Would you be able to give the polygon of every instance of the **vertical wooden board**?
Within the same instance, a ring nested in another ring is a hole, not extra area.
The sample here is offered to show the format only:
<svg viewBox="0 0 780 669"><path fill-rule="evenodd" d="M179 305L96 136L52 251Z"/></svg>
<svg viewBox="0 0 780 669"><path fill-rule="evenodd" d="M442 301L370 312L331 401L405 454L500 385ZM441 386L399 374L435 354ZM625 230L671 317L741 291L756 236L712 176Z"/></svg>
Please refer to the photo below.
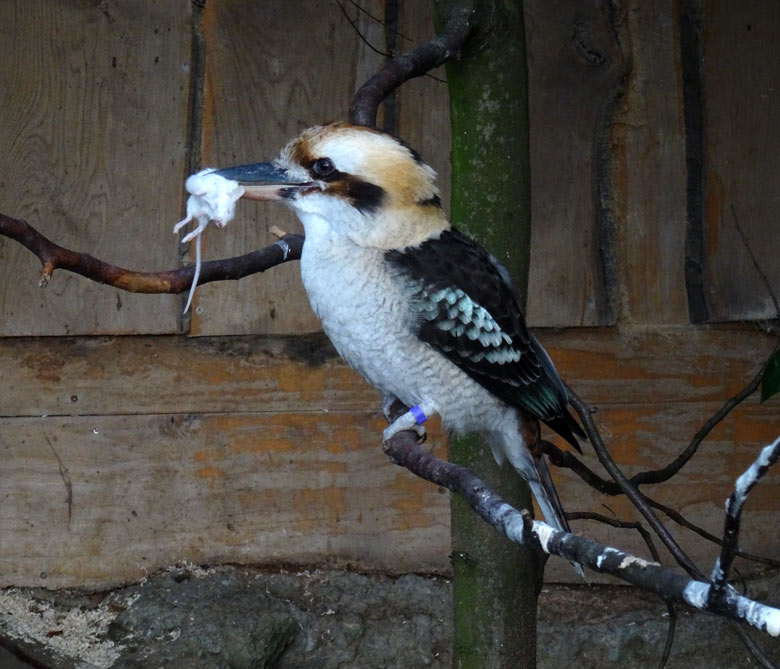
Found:
<svg viewBox="0 0 780 669"><path fill-rule="evenodd" d="M706 263L704 285L710 320L736 320L776 317L776 313L769 294L754 267L749 254L734 225L733 209L760 266L771 282L775 295L780 296L780 220L777 214L780 203L780 136L777 130L780 125L780 53L776 38L780 30L780 3L757 0L737 3L706 2L701 17L701 73L704 156L703 210Z"/></svg>
<svg viewBox="0 0 780 669"><path fill-rule="evenodd" d="M614 257L611 185L608 178L610 126L627 66L618 34L614 12L604 2L573 0L533 0L524 4L529 75L530 137L532 192L532 233L528 304L529 322L536 326L604 325L613 322Z"/></svg>
<svg viewBox="0 0 780 669"><path fill-rule="evenodd" d="M437 171L442 206L449 213L451 168L450 162L451 132L448 92L444 67L439 67L428 75L407 81L397 92L399 115L396 133L418 151L426 162ZM434 34L433 3L407 2L401 5L397 51L402 52L407 51L432 38Z"/></svg>
<svg viewBox="0 0 780 669"><path fill-rule="evenodd" d="M58 243L125 267L150 271L175 268L179 258L170 226L180 217L185 169L192 9L186 0L163 3L127 0L106 4L69 1L11 0L0 4L0 38L6 51L0 62L0 144L5 162L0 185L0 211L26 220ZM177 332L179 300L172 296L134 295L96 284L66 272L57 272L46 290L38 289L39 264L36 258L15 242L0 238L0 335Z"/></svg>
<svg viewBox="0 0 780 669"><path fill-rule="evenodd" d="M620 290L621 318L638 323L687 323L689 319L684 274L687 193L679 39L675 3L670 0L630 1L626 13L628 44L632 66L624 96L616 116L613 137L611 179L615 187Z"/></svg>
<svg viewBox="0 0 780 669"><path fill-rule="evenodd" d="M382 59L366 46L335 2L324 1L293 3L281 0L259 3L248 0L207 3L204 16L206 51L206 107L204 115L203 161L208 165L224 166L274 159L287 141L305 127L328 121L346 119L352 97L366 71L373 71ZM194 335L257 333L283 334L316 331L321 327L310 308L300 281L298 263L292 263L235 283L206 285L199 289L191 330ZM252 251L275 241L267 229L274 224L290 232L302 232L298 221L284 206L240 202L236 220L225 230L208 230L204 253L210 258L228 257ZM347 2L349 16L357 21L357 27L371 43L384 43L381 25ZM382 3L375 0L361 5L380 18L383 14Z"/></svg>
<svg viewBox="0 0 780 669"><path fill-rule="evenodd" d="M442 572L447 570L448 500L438 489L388 462L379 444L383 420L374 414L333 414L248 413L199 415L97 416L0 420L0 466L5 484L0 524L0 585L98 588L140 579L164 567L184 561L200 564L238 563L260 565L348 565L364 570ZM434 428L429 442L442 455L442 433Z"/></svg>

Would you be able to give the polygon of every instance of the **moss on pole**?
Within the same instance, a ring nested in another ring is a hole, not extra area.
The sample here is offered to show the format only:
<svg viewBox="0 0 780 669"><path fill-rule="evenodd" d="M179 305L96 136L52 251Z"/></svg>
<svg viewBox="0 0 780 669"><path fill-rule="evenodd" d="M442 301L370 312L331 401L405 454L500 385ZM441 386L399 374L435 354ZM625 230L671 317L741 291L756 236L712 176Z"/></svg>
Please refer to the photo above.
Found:
<svg viewBox="0 0 780 669"><path fill-rule="evenodd" d="M478 30L461 59L447 64L452 124L452 224L480 241L510 270L524 303L527 290L530 242L530 186L527 73L522 3L518 0L475 1L437 0L437 18L441 26L452 11L471 5ZM534 667L536 660L536 604L543 567L542 558L532 550L515 546L480 519L460 496L453 496L452 505L455 641L453 666L461 668ZM449 459L476 472L518 508L530 508L530 493L526 484L510 466L497 467L489 447L477 437L450 440Z"/></svg>

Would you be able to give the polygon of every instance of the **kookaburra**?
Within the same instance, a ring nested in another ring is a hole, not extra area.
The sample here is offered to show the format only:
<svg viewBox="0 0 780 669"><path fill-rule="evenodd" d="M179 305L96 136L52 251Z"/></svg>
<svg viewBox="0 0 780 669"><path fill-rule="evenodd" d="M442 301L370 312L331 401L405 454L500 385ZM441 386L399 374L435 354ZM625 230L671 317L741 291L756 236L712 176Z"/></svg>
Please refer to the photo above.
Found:
<svg viewBox="0 0 780 669"><path fill-rule="evenodd" d="M219 169L216 174L242 184L245 198L282 201L294 210L306 229L300 272L312 306L339 355L387 398L396 398L412 409L384 430L385 441L398 431L414 427L438 413L447 428L458 433L477 432L486 437L498 462L507 459L529 484L548 523L559 529L569 529L539 449L541 420L579 449L574 435L585 436L567 409L566 391L549 356L526 327L512 280L503 266L483 248L451 226L441 206L434 172L415 151L394 137L376 130L344 122L309 128L288 143L274 162Z"/></svg>

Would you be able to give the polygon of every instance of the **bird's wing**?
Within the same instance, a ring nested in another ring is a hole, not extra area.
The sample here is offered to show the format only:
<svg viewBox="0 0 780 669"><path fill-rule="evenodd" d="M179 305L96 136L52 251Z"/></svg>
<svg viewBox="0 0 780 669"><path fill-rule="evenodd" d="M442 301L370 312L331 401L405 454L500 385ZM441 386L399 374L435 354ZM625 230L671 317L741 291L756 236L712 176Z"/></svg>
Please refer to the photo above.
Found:
<svg viewBox="0 0 780 669"><path fill-rule="evenodd" d="M420 338L438 350L489 391L511 405L517 406L548 424L579 449L572 432L582 432L567 410L565 389L548 355L527 329L513 285L506 269L478 244L453 229L443 232L440 237L400 251L390 251L384 256L410 291L413 314Z"/></svg>

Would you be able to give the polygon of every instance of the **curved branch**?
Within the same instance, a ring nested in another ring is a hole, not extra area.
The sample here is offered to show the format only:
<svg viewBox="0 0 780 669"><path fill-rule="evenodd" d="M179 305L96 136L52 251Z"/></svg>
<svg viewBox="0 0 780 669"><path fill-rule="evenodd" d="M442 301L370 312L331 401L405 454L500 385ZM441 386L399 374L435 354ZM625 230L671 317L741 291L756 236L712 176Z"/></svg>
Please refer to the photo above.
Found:
<svg viewBox="0 0 780 669"><path fill-rule="evenodd" d="M115 266L95 258L90 255L65 248L51 241L26 222L0 214L0 234L20 243L38 257L42 265L41 286L47 285L55 269L71 271L91 280L134 293L180 293L190 288L194 272L194 266L159 272L140 272ZM237 257L203 263L199 284L225 280L236 280L265 270L288 261L300 259L303 246L303 235L288 234L265 248Z"/></svg>
<svg viewBox="0 0 780 669"><path fill-rule="evenodd" d="M410 51L389 60L359 88L354 97L349 114L351 122L372 127L376 125L377 108L384 98L407 80L424 75L430 70L459 56L464 45L476 27L474 21L475 12L472 7L466 6L453 11L450 15L440 35Z"/></svg>
<svg viewBox="0 0 780 669"><path fill-rule="evenodd" d="M740 391L726 401L722 407L699 429L683 452L678 455L672 462L660 469L640 472L631 477L630 481L635 485L664 483L678 473L693 456L702 442L715 426L719 423L737 406L756 391L770 362L780 349L780 340L777 344L753 379Z"/></svg>
<svg viewBox="0 0 780 669"><path fill-rule="evenodd" d="M718 598L709 596L714 586L697 578L692 579L612 547L606 546L590 539L557 530L540 521L534 521L527 510L515 510L478 477L466 468L441 460L420 447L416 442L417 436L412 430L399 433L382 446L392 462L408 469L417 476L461 494L483 519L516 543L532 545L546 553L577 562L591 570L612 575L624 581L656 593L666 600L686 603L702 611L712 613L724 618L747 623L773 636L780 636L780 609L768 606L738 594L731 588L725 588Z"/></svg>

